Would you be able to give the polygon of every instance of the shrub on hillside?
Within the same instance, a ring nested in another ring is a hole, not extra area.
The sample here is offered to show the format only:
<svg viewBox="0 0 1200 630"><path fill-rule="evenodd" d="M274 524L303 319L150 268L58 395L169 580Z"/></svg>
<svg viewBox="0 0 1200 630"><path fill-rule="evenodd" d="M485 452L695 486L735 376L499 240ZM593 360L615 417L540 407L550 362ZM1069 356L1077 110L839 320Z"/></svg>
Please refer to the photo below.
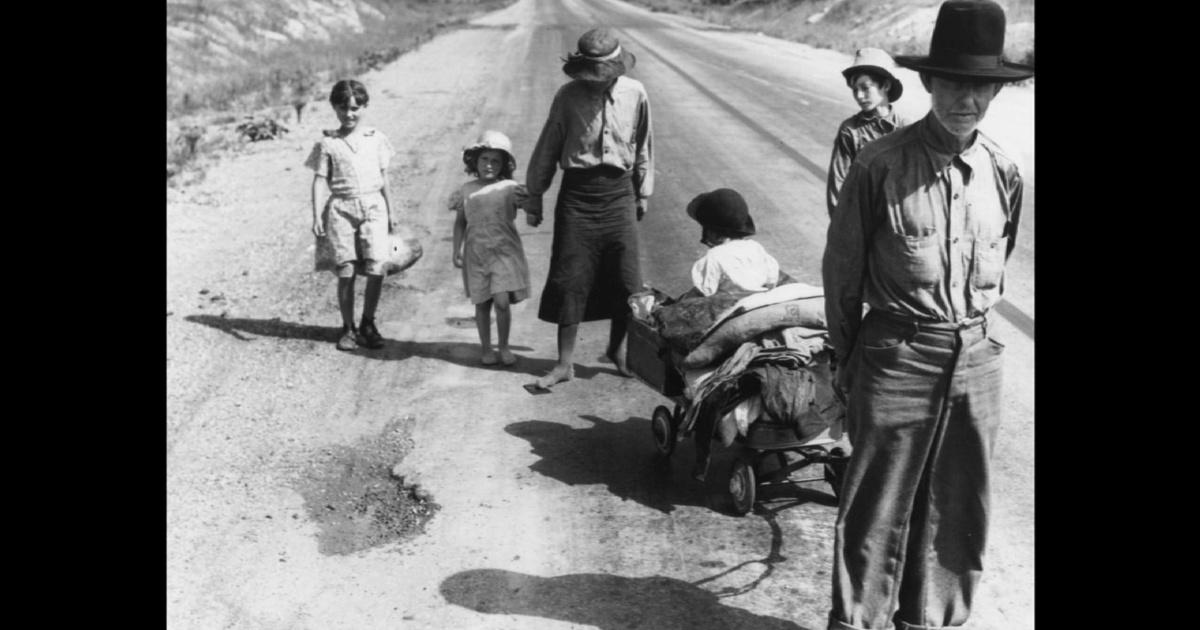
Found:
<svg viewBox="0 0 1200 630"><path fill-rule="evenodd" d="M246 138L253 142L274 139L281 137L289 131L284 125L273 119L265 118L257 118L251 117L239 125L236 129L240 137Z"/></svg>

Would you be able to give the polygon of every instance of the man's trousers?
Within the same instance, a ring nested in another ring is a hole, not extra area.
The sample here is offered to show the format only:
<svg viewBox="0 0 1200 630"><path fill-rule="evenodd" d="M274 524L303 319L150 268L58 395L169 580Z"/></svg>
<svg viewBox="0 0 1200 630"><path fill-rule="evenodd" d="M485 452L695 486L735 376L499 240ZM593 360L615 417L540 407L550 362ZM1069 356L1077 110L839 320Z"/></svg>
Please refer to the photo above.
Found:
<svg viewBox="0 0 1200 630"><path fill-rule="evenodd" d="M865 316L848 368L854 370L848 393L847 425L853 450L842 488L836 527L833 592L829 630L882 629L919 630L963 625L967 620L982 567L988 525L990 460L1001 413L1001 344L987 337L987 322L982 318L968 325L921 323L877 310Z"/></svg>

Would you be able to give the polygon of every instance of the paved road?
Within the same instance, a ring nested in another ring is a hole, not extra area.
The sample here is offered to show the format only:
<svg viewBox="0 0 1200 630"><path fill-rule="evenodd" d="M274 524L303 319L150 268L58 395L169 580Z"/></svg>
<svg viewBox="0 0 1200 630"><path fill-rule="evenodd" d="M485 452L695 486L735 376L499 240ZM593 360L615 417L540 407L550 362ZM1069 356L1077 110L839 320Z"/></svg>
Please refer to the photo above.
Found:
<svg viewBox="0 0 1200 630"><path fill-rule="evenodd" d="M212 170L186 203L168 204L168 427L167 433L168 625L173 628L493 628L822 629L827 608L834 506L823 482L778 494L757 513L739 519L710 510L705 488L689 479L692 448L684 442L670 463L654 458L647 417L664 400L638 382L619 378L598 360L606 330L598 324L582 327L576 380L545 396L529 396L519 386L552 364L553 327L535 320L537 294L515 310L513 338L523 362L513 371L480 369L456 270L449 265L450 218L444 199L463 176L456 150L484 128L501 128L513 138L522 172L554 92L565 79L559 60L593 24L610 24L639 59L632 75L646 83L653 104L658 188L641 231L646 281L673 294L686 288L689 264L704 250L683 206L697 193L726 185L742 192L752 207L762 242L795 277L817 283L825 229L824 174L833 131L853 107L839 74L849 57L604 1L521 0L511 7L432 41L365 80L372 91L370 118L401 150L393 164L394 196L422 237L427 256L413 270L386 283L379 324L389 343L382 351L346 355L331 349L336 312L330 278L308 274L307 176L299 166L319 125L334 124L327 107L295 129L297 140L255 148ZM1007 342L1005 426L997 448L993 535L976 618L983 630L1033 628L1033 218L1032 89L1002 92L985 122L1027 168L1026 225L1009 277L1010 316L1000 321L995 335ZM341 547L353 532L330 532L324 517L356 469L398 450L409 452L396 470L431 493L441 509L417 540ZM546 275L552 220L535 229L520 225L538 291ZM902 71L907 90L900 108L914 117L923 114L928 102L915 76ZM341 474L313 469L314 461L338 464Z"/></svg>

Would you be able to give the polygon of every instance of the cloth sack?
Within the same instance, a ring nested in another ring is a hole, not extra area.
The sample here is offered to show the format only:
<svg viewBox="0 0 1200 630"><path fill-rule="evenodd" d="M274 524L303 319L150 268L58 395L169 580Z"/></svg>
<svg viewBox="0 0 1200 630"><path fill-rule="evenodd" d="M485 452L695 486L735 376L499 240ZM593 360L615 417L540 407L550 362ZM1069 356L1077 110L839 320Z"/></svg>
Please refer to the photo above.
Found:
<svg viewBox="0 0 1200 630"><path fill-rule="evenodd" d="M653 315L659 333L672 348L682 353L688 353L698 345L706 332L722 313L734 306L743 295L724 292L718 292L710 296L683 297L677 301L654 310Z"/></svg>
<svg viewBox="0 0 1200 630"><path fill-rule="evenodd" d="M406 270L418 261L423 254L423 250L411 228L399 224L389 235L390 248L388 257L384 262L384 275L389 276ZM328 271L336 273L337 269L336 254L332 243L328 237L316 237L314 260L314 271ZM355 263L356 274L363 275L364 269L361 260ZM356 252L361 256L356 242Z"/></svg>
<svg viewBox="0 0 1200 630"><path fill-rule="evenodd" d="M825 330L826 326L823 297L817 296L772 304L755 309L727 319L717 326L696 346L686 356L681 363L681 368L690 369L702 367L722 359L742 344L772 330L793 327L800 327Z"/></svg>

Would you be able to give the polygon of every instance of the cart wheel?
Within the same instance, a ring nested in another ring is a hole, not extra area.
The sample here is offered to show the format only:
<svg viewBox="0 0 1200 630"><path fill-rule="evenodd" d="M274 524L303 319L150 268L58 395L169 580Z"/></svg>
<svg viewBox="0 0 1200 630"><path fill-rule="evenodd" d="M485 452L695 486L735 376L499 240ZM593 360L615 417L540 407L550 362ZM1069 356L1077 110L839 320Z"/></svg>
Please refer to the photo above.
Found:
<svg viewBox="0 0 1200 630"><path fill-rule="evenodd" d="M847 463L845 460L825 464L824 477L829 484L835 498L840 500L841 487L844 480Z"/></svg>
<svg viewBox="0 0 1200 630"><path fill-rule="evenodd" d="M675 447L677 434L676 425L672 420L671 412L664 406L659 405L653 412L651 420L651 427L656 448L663 456L670 457Z"/></svg>
<svg viewBox="0 0 1200 630"><path fill-rule="evenodd" d="M744 455L738 455L732 465L728 485L728 490L732 508L734 513L739 516L747 514L753 507L756 497L756 486L757 482L753 464L750 458Z"/></svg>

